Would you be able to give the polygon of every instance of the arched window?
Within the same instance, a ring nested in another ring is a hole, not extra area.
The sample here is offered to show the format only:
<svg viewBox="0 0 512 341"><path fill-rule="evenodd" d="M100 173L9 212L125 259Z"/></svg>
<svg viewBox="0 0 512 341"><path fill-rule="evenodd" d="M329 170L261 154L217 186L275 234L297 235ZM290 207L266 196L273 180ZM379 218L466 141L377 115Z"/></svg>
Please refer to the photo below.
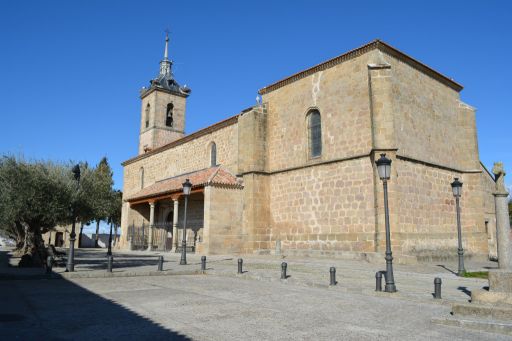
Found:
<svg viewBox="0 0 512 341"><path fill-rule="evenodd" d="M215 142L212 142L210 146L210 166L213 167L217 165L217 151Z"/></svg>
<svg viewBox="0 0 512 341"><path fill-rule="evenodd" d="M150 104L148 103L145 110L145 127L148 128L149 126L150 110Z"/></svg>
<svg viewBox="0 0 512 341"><path fill-rule="evenodd" d="M166 126L171 127L173 126L173 110L174 106L173 103L169 103L167 106L166 115Z"/></svg>
<svg viewBox="0 0 512 341"><path fill-rule="evenodd" d="M142 166L139 171L139 177L140 189L143 189L144 187L144 169Z"/></svg>
<svg viewBox="0 0 512 341"><path fill-rule="evenodd" d="M308 130L309 158L315 158L321 156L322 150L322 142L321 123L321 119L320 114L318 110L314 109L309 112L307 116Z"/></svg>

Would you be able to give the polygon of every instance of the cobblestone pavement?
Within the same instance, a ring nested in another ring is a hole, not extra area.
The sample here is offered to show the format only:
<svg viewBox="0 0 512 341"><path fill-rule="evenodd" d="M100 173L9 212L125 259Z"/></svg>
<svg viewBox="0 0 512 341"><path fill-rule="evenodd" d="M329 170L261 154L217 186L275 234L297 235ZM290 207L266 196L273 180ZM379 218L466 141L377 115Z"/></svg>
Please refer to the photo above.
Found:
<svg viewBox="0 0 512 341"><path fill-rule="evenodd" d="M467 301L469 291L486 286L487 280L458 278L447 269L455 270L455 263L445 262L415 265L395 265L395 279L399 292L395 294L378 293L374 291L376 271L384 269L384 265L358 261L288 257L284 259L288 264L288 280L280 280L280 265L283 259L275 256L244 256L244 274L237 275L237 256L208 256L206 274L186 275L196 273L200 268L200 256L188 255L188 266L179 266L179 254L165 253L164 271L158 276L148 276L156 273L156 253L138 252L115 253L114 278L101 278L106 272L104 251L88 250L78 252L76 272L70 275L63 274L64 280L39 279L27 280L0 280L0 335L16 336L20 339L31 339L38 334L45 338L74 339L103 338L225 340L294 340L377 339L381 338L426 340L433 339L487 340L508 339L504 336L430 324L431 317L448 317L450 312L450 302ZM441 277L443 281L443 300L432 299L434 277ZM336 266L338 285L329 288L329 266ZM467 269L474 270L496 267L495 263L467 263ZM139 274L135 277L116 277L120 274ZM62 274L63 268L55 268L56 272Z"/></svg>

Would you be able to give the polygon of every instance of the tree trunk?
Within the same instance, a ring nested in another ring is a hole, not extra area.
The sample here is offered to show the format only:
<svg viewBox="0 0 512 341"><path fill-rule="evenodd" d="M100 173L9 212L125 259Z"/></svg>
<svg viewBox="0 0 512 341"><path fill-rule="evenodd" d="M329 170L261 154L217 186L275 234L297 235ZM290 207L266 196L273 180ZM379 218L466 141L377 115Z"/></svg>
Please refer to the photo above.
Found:
<svg viewBox="0 0 512 341"><path fill-rule="evenodd" d="M14 251L15 256L16 255L23 255L24 250L23 249L25 244L26 238L26 226L17 220L15 223L15 227L13 231L14 233L16 244Z"/></svg>
<svg viewBox="0 0 512 341"><path fill-rule="evenodd" d="M24 225L25 233L24 244L20 251L21 251L22 257L19 263L19 267L39 267L44 265L47 256L47 252L44 243L41 232L41 228L38 226L31 226L27 224L22 224Z"/></svg>
<svg viewBox="0 0 512 341"><path fill-rule="evenodd" d="M100 247L99 246L99 242L98 244L99 238L99 230L100 220L96 220L96 230L94 246L96 248Z"/></svg>
<svg viewBox="0 0 512 341"><path fill-rule="evenodd" d="M114 225L114 247L117 243L118 231L118 225Z"/></svg>
<svg viewBox="0 0 512 341"><path fill-rule="evenodd" d="M82 223L81 223L79 235L78 240L78 248L80 248L82 243L82 237L84 224Z"/></svg>

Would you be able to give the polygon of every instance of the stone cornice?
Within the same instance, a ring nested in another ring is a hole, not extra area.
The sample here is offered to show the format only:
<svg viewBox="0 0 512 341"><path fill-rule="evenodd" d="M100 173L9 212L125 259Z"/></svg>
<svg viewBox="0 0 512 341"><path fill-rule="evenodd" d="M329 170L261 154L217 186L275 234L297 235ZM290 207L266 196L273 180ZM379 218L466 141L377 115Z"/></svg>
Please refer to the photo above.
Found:
<svg viewBox="0 0 512 341"><path fill-rule="evenodd" d="M270 171L250 171L238 174L237 173L237 177L241 177L245 175L253 174L260 175L272 175L292 171L323 165L342 162L354 160L364 158L369 158L375 153L386 151L395 152L399 149L393 148L377 148L372 150L368 153L350 156L343 158L338 158L310 164L306 164L299 166L292 167L279 169ZM463 174L482 173L482 170L462 170L453 168L446 166L428 162L426 161L420 160L397 154L395 158L405 161L422 164L426 166L445 170Z"/></svg>
<svg viewBox="0 0 512 341"><path fill-rule="evenodd" d="M331 68L345 61L355 58L373 50L377 49L407 64L458 92L462 90L463 86L413 58L389 45L379 40L375 40L367 44L324 62L276 82L259 90L259 94L263 95L303 78L315 73L321 71Z"/></svg>
<svg viewBox="0 0 512 341"><path fill-rule="evenodd" d="M184 134L184 131L180 131L174 128L170 127L165 127L151 126L153 127L145 128L142 132L141 131L139 135L142 135L147 132L153 129L163 130L168 131L174 132L182 134Z"/></svg>
<svg viewBox="0 0 512 341"><path fill-rule="evenodd" d="M145 89L141 91L140 98L142 99L144 98L150 94L155 91L159 91L170 94L186 98L190 95L179 92L169 90L159 87L153 87L153 86L148 89Z"/></svg>
<svg viewBox="0 0 512 341"><path fill-rule="evenodd" d="M482 170L478 169L470 169L466 170L458 169L451 167L434 163L402 155L397 154L395 158L405 161L421 164L431 167L449 171L464 174L464 173L468 174L475 173L482 173Z"/></svg>

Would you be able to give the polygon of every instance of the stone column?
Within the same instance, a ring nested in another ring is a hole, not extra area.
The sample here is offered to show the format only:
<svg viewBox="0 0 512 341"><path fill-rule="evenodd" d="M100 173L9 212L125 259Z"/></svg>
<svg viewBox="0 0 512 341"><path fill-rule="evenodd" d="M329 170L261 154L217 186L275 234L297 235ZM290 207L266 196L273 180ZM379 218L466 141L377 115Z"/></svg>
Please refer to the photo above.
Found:
<svg viewBox="0 0 512 341"><path fill-rule="evenodd" d="M496 190L493 194L495 197L496 223L496 233L498 260L499 268L510 271L512 268L512 242L510 232L510 223L508 209L508 192L506 189L504 182L505 171L501 162L494 163L493 172L495 174L496 186Z"/></svg>
<svg viewBox="0 0 512 341"><path fill-rule="evenodd" d="M175 250L177 250L178 246L178 239L179 241L178 234L178 219L179 203L178 199L173 199L174 206L173 211L173 243L175 246Z"/></svg>
<svg viewBox="0 0 512 341"><path fill-rule="evenodd" d="M150 207L150 213L149 230L149 234L148 238L149 240L148 251L150 251L152 250L153 242L153 232L154 226L155 206L155 202L151 202L149 203Z"/></svg>

